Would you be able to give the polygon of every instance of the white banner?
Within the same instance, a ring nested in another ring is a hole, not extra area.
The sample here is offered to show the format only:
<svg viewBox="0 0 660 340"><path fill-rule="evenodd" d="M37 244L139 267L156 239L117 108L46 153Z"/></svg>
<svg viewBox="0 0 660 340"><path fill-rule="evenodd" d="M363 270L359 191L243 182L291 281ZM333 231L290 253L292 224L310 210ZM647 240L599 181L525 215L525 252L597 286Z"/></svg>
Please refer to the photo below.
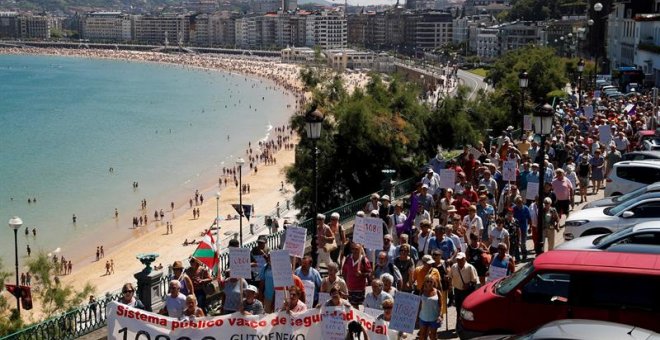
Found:
<svg viewBox="0 0 660 340"><path fill-rule="evenodd" d="M230 247L229 249L230 271L230 277L235 278L240 278L251 279L252 277L251 261L250 254L250 249L246 248Z"/></svg>
<svg viewBox="0 0 660 340"><path fill-rule="evenodd" d="M383 220L379 218L365 217L356 217L355 222L355 228L353 232L353 242L361 244L366 248L371 250L382 249L383 247Z"/></svg>
<svg viewBox="0 0 660 340"><path fill-rule="evenodd" d="M272 270L274 285L276 287L288 287L293 285L292 273L290 256L287 250L274 250L270 252Z"/></svg>
<svg viewBox="0 0 660 340"><path fill-rule="evenodd" d="M289 255L300 258L304 257L307 230L304 228L291 226L286 229L285 247L288 251Z"/></svg>
<svg viewBox="0 0 660 340"><path fill-rule="evenodd" d="M456 173L454 169L442 169L440 172L440 187L444 189L448 189L449 188L453 189L455 185L455 181Z"/></svg>
<svg viewBox="0 0 660 340"><path fill-rule="evenodd" d="M528 182L527 186L526 195L526 199L531 200L533 200L538 196L539 184L538 182Z"/></svg>
<svg viewBox="0 0 660 340"><path fill-rule="evenodd" d="M345 330L347 324L352 321L358 321L366 331L369 339L374 340L387 340L388 326L385 321L377 320L371 316L356 309L350 308L337 308L313 309L297 314L292 315L283 312L262 315L246 316L239 313L215 317L196 318L180 320L140 310L112 301L107 307L108 325L108 339L121 339L134 340L157 339L163 340L168 339L238 340L253 339L285 339L289 340L324 339L324 330L332 330L337 337L341 332L337 329L338 325L337 320L324 324L325 319L332 319L341 318Z"/></svg>

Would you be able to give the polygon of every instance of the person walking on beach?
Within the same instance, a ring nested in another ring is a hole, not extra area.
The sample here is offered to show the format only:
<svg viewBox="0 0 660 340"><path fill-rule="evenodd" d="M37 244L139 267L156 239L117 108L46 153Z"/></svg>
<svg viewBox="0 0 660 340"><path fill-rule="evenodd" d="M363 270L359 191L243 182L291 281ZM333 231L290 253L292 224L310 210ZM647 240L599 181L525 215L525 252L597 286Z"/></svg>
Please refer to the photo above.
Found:
<svg viewBox="0 0 660 340"><path fill-rule="evenodd" d="M114 213L115 219L117 219L119 215L118 210L119 209L115 208L115 212Z"/></svg>
<svg viewBox="0 0 660 340"><path fill-rule="evenodd" d="M113 274L114 274L115 270L114 269L114 262L112 258L110 261L110 273Z"/></svg>
<svg viewBox="0 0 660 340"><path fill-rule="evenodd" d="M70 259L68 262L68 274L71 274L72 270L72 262Z"/></svg>
<svg viewBox="0 0 660 340"><path fill-rule="evenodd" d="M103 246L100 246L100 257L103 258L104 258L104 250Z"/></svg>
<svg viewBox="0 0 660 340"><path fill-rule="evenodd" d="M110 275L110 265L111 267L110 261L106 261L105 267L106 269L106 271L105 276Z"/></svg>
<svg viewBox="0 0 660 340"><path fill-rule="evenodd" d="M77 220L77 218L75 214L73 214L72 218L73 224L76 224Z"/></svg>
<svg viewBox="0 0 660 340"><path fill-rule="evenodd" d="M31 249L29 245L26 245L27 249L26 248L28 256L29 258L31 254Z"/></svg>
<svg viewBox="0 0 660 340"><path fill-rule="evenodd" d="M37 234L36 227L34 227L32 231L33 235L33 237L35 237L36 239Z"/></svg>
<svg viewBox="0 0 660 340"><path fill-rule="evenodd" d="M99 261L100 257L100 252L99 247L97 247L96 254L96 261Z"/></svg>

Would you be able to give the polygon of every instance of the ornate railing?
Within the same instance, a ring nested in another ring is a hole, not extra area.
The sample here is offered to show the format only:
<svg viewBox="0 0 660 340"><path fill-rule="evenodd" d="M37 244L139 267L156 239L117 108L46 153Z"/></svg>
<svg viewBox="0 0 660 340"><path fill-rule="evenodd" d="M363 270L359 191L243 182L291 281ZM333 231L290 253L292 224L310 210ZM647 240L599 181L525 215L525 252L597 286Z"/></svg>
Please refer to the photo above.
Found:
<svg viewBox="0 0 660 340"><path fill-rule="evenodd" d="M10 335L0 338L0 340L61 340L74 339L90 333L105 326L107 321L105 313L107 304L118 299L120 295L119 290L108 294L94 303L83 305L72 310L23 329ZM341 223L352 220L358 211L362 210L370 198L370 194L349 203L326 212L326 217L335 212L339 213ZM417 178L412 178L393 184L392 195L396 198L406 195L412 191ZM267 236L267 243L270 249L281 249L283 236L285 231L281 229ZM167 275L163 275L159 284L159 292L161 296L166 296L168 288L168 280ZM220 254L220 269L223 270L229 266L229 253L225 251ZM307 229L310 234L314 223L314 219L306 219L297 225ZM242 245L246 248L254 248L258 243L254 241ZM380 189L379 194L384 195L384 191Z"/></svg>

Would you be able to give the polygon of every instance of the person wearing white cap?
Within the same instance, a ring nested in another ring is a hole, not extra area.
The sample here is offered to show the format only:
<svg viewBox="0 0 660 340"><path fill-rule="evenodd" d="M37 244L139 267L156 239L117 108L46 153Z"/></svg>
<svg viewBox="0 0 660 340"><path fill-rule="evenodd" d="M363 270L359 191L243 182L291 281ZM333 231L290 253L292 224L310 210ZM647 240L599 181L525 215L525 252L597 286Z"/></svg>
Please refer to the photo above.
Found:
<svg viewBox="0 0 660 340"><path fill-rule="evenodd" d="M428 192L432 195L436 195L440 194L441 189L440 186L440 178L438 174L434 172L432 168L429 168L427 171L426 176L422 177L421 182L422 184L426 184L429 188Z"/></svg>
<svg viewBox="0 0 660 340"><path fill-rule="evenodd" d="M468 295L476 289L479 283L479 278L475 267L468 263L467 262L465 253L459 252L456 256L456 262L451 266L449 275L451 280L451 283L454 288L457 323L461 312L461 307L462 303Z"/></svg>
<svg viewBox="0 0 660 340"><path fill-rule="evenodd" d="M431 255L424 255L421 260L422 264L414 269L413 277L414 283L413 287L415 290L415 292L421 292L423 287L425 278L430 276L434 281L434 287L440 287L440 281L441 279L439 271L432 265L436 264Z"/></svg>
<svg viewBox="0 0 660 340"><path fill-rule="evenodd" d="M394 212L395 208L391 203L390 197L388 195L384 195L380 198L381 202L381 205L378 210L378 215L383 221L384 234L390 231L385 232L389 226L390 217Z"/></svg>
<svg viewBox="0 0 660 340"><path fill-rule="evenodd" d="M242 314L247 315L261 315L265 313L264 308L262 302L255 298L258 292L257 286L252 285L248 285L244 290L244 298L239 310Z"/></svg>
<svg viewBox="0 0 660 340"><path fill-rule="evenodd" d="M371 201L367 202L363 210L365 214L369 213L373 210L378 210L381 204L379 200L380 200L380 196L376 193L375 193L371 195L370 200Z"/></svg>
<svg viewBox="0 0 660 340"><path fill-rule="evenodd" d="M330 252L331 259L335 262L339 262L339 257L346 243L346 238L345 231L344 227L340 223L340 214L336 212L333 212L330 217L330 221L329 226L335 237L335 241L337 245L337 249Z"/></svg>
<svg viewBox="0 0 660 340"><path fill-rule="evenodd" d="M428 211L431 216L435 216L433 215L433 211L435 204L434 199L430 192L429 187L427 184L422 184L421 189L421 190L418 195L419 201L419 205L424 207L425 210Z"/></svg>

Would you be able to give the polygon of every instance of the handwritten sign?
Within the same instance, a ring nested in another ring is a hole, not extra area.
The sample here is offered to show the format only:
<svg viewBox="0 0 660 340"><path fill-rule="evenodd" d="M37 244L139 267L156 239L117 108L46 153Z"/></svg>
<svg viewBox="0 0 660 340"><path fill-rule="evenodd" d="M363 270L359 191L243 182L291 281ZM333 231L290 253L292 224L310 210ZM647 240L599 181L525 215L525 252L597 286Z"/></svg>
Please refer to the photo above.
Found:
<svg viewBox="0 0 660 340"><path fill-rule="evenodd" d="M455 185L455 181L456 173L454 169L442 169L440 172L440 187L444 189L452 188L453 189Z"/></svg>
<svg viewBox="0 0 660 340"><path fill-rule="evenodd" d="M526 131L531 131L532 129L532 122L531 115L524 115L523 118L523 129Z"/></svg>
<svg viewBox="0 0 660 340"><path fill-rule="evenodd" d="M285 249L287 249L290 256L301 258L304 256L307 230L305 228L297 227L291 227L287 228L286 232L285 245Z"/></svg>
<svg viewBox="0 0 660 340"><path fill-rule="evenodd" d="M356 217L356 221L355 228L353 232L353 241L360 244L363 244L365 248L372 249L383 249L383 230L382 232L383 223L382 219L369 217Z"/></svg>
<svg viewBox="0 0 660 340"><path fill-rule="evenodd" d="M382 314L383 314L383 310L368 307L364 307L364 312L367 314L376 318Z"/></svg>
<svg viewBox="0 0 660 340"><path fill-rule="evenodd" d="M410 293L406 293L399 291L396 295L395 302L393 308L392 316L389 328L408 333L413 333L414 331L418 311L420 302L420 296L414 295Z"/></svg>
<svg viewBox="0 0 660 340"><path fill-rule="evenodd" d="M319 291L319 296L318 303L322 306L331 298L329 294L330 293L320 292Z"/></svg>
<svg viewBox="0 0 660 340"><path fill-rule="evenodd" d="M315 288L315 286L314 282L306 280L302 280L305 288L305 299L306 299L305 303L308 309L313 308Z"/></svg>
<svg viewBox="0 0 660 340"><path fill-rule="evenodd" d="M270 252L271 260L272 270L274 285L276 287L290 287L293 283L290 256L287 250L274 250Z"/></svg>
<svg viewBox="0 0 660 340"><path fill-rule="evenodd" d="M539 183L537 182L528 182L527 186L526 195L526 199L530 200L534 200L538 195L539 187Z"/></svg>
<svg viewBox="0 0 660 340"><path fill-rule="evenodd" d="M331 314L327 314L323 316L322 322L323 338L325 340L345 340L347 327L345 324L346 323L341 316L341 314L335 315Z"/></svg>
<svg viewBox="0 0 660 340"><path fill-rule="evenodd" d="M246 248L231 247L229 248L230 270L230 278L244 278L251 279L252 275L250 254L250 250Z"/></svg>
<svg viewBox="0 0 660 340"><path fill-rule="evenodd" d="M256 263L256 266L253 266L252 269L253 276L255 279L255 281L261 281L261 277L259 275L260 270L266 265L266 261L263 255L254 255L253 257Z"/></svg>
<svg viewBox="0 0 660 340"><path fill-rule="evenodd" d="M517 162L515 161L506 161L504 162L503 171L503 177L504 181L516 182L516 174Z"/></svg>
<svg viewBox="0 0 660 340"><path fill-rule="evenodd" d="M488 282L496 280L507 276L507 268L496 267L496 266L491 265L489 268Z"/></svg>
<svg viewBox="0 0 660 340"><path fill-rule="evenodd" d="M598 127L599 133L599 142L602 144L609 144L612 138L611 129L610 125L606 124Z"/></svg>

